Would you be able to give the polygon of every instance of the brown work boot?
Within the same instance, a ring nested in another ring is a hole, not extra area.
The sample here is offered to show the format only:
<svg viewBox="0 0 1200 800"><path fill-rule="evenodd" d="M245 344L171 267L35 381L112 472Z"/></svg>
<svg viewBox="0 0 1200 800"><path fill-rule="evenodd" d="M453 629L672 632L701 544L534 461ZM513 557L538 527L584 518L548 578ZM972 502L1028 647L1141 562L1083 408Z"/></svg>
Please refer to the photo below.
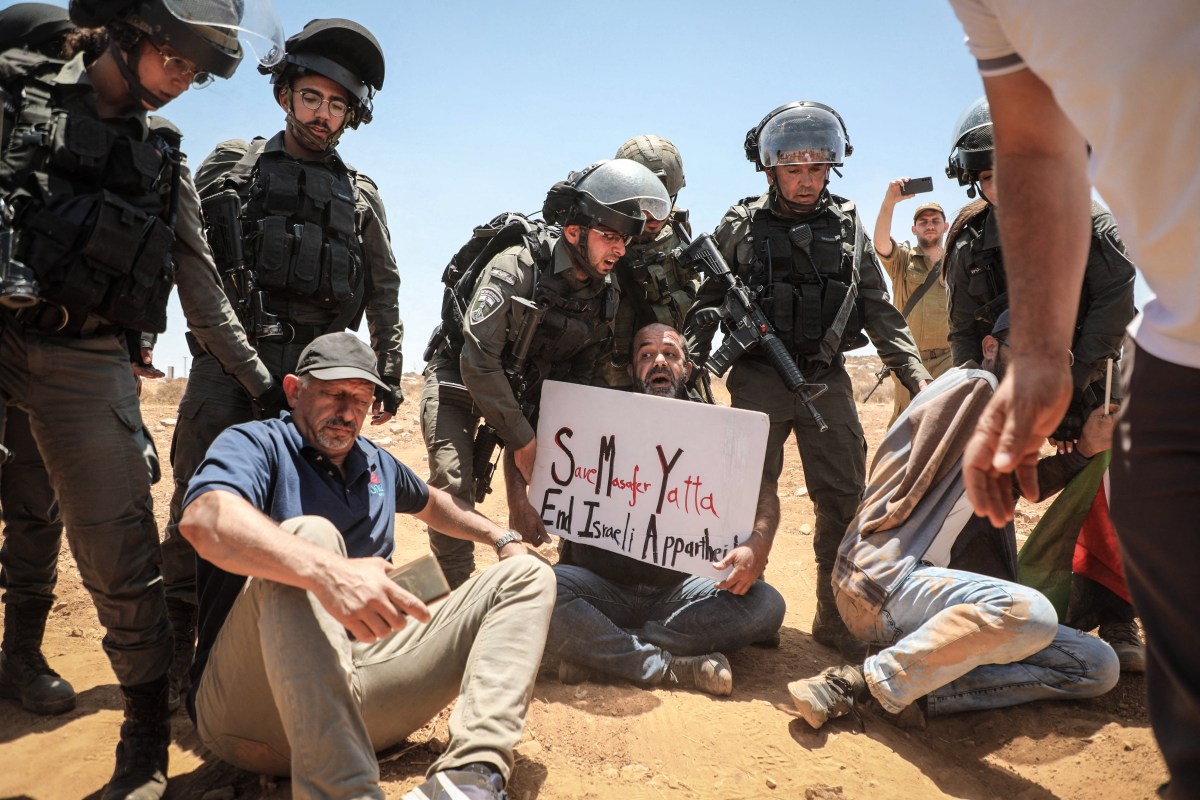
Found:
<svg viewBox="0 0 1200 800"><path fill-rule="evenodd" d="M729 696L732 692L732 671L727 658L718 652L704 655L686 657L672 656L665 682L682 687L694 688L705 693L717 696Z"/></svg>
<svg viewBox="0 0 1200 800"><path fill-rule="evenodd" d="M1099 637L1110 645L1118 656L1121 672L1145 672L1145 646L1141 639L1136 622L1102 623L1098 631Z"/></svg>
<svg viewBox="0 0 1200 800"><path fill-rule="evenodd" d="M801 716L813 729L819 729L829 720L844 716L855 710L855 705L867 693L865 681L860 668L852 665L827 668L814 677L788 683L788 691L794 706Z"/></svg>
<svg viewBox="0 0 1200 800"><path fill-rule="evenodd" d="M5 602L5 624L3 641L0 645L0 696L19 701L26 710L36 714L49 715L64 713L76 707L76 694L71 685L49 666L40 649L52 600Z"/></svg>
<svg viewBox="0 0 1200 800"><path fill-rule="evenodd" d="M121 687L125 705L125 717L120 730L120 738L116 751L116 768L101 796L101 800L160 800L167 788L168 752L170 740L170 713L167 702L168 678L165 674L157 680L129 687Z"/></svg>

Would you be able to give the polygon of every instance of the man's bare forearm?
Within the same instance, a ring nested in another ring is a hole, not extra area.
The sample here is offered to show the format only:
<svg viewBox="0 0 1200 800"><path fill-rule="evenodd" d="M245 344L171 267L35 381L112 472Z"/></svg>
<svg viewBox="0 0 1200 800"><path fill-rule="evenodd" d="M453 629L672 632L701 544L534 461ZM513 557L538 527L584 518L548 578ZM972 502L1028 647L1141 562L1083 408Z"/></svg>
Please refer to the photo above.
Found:
<svg viewBox="0 0 1200 800"><path fill-rule="evenodd" d="M999 200L997 211L1003 247L1012 327L1011 341L1014 359L1061 359L1065 372L1090 240L1090 193L1086 170L1086 143L1059 107L1048 87L1028 69L1012 74L985 79L993 120L996 143L996 166Z"/></svg>
<svg viewBox="0 0 1200 800"><path fill-rule="evenodd" d="M768 552L771 547L781 519L781 505L776 491L765 484L761 484L757 502L753 534L765 542Z"/></svg>
<svg viewBox="0 0 1200 800"><path fill-rule="evenodd" d="M429 500L424 509L413 515L433 528L452 537L492 545L507 531L459 499L434 487L429 487Z"/></svg>

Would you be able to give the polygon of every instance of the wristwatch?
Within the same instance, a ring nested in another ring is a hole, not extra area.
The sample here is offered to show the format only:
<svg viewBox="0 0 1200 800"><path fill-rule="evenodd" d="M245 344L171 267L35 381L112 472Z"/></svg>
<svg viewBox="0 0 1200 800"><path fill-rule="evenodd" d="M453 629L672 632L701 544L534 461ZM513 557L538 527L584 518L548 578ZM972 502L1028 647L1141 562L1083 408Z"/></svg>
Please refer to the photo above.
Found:
<svg viewBox="0 0 1200 800"><path fill-rule="evenodd" d="M507 544L514 542L522 542L523 538L520 533L513 530L510 530L493 543L498 554Z"/></svg>

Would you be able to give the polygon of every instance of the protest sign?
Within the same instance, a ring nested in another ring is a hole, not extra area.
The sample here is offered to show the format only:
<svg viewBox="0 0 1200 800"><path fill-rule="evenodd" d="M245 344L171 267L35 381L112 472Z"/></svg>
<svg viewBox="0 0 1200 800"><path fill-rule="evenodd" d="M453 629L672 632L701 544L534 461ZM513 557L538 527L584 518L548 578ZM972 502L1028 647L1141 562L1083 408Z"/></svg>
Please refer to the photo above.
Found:
<svg viewBox="0 0 1200 800"><path fill-rule="evenodd" d="M754 521L769 423L763 413L712 406L695 402L547 381L542 389L536 458L529 498L548 531L571 540L686 573L720 579L725 575L710 566L748 538Z"/></svg>

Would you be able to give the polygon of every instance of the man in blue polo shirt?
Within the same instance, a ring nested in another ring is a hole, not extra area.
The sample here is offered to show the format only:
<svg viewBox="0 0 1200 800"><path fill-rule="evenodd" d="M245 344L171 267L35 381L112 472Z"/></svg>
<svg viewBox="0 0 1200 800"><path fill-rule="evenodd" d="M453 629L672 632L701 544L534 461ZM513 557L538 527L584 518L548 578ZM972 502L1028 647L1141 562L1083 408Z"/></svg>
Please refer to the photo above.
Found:
<svg viewBox="0 0 1200 800"><path fill-rule="evenodd" d="M189 708L205 745L225 761L252 771L291 776L295 797L383 797L375 753L404 739L457 697L446 751L431 768L429 780L409 796L500 800L513 763L512 749L520 737L554 599L554 577L547 564L529 555L517 533L506 531L445 492L429 487L387 452L358 435L380 382L371 348L349 332L319 336L301 354L295 374L284 377L284 389L293 411L276 419L234 426L217 438L190 483L179 528L198 553L199 637ZM431 610L389 578L396 513L407 513L451 535L496 546L502 562L470 579Z"/></svg>

